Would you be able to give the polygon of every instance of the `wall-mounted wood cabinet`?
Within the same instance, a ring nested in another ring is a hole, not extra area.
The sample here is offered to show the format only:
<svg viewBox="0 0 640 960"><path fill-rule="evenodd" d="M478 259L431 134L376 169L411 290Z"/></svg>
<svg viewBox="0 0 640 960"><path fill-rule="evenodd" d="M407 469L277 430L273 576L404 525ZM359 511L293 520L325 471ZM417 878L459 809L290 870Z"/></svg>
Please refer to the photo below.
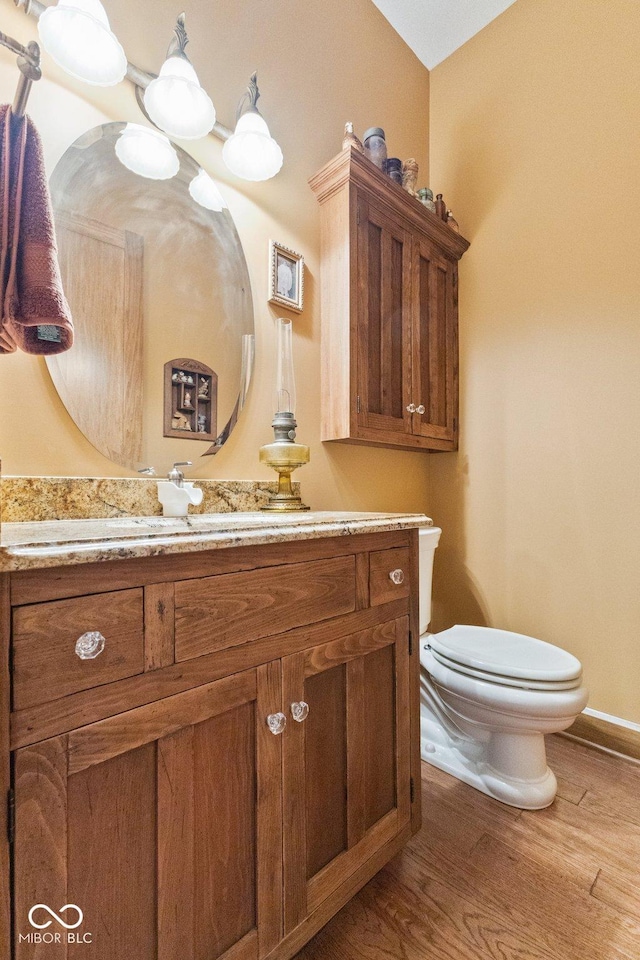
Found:
<svg viewBox="0 0 640 960"><path fill-rule="evenodd" d="M347 149L328 164L309 182L321 205L322 287L322 439L423 450L453 450L457 448L458 414L457 263L470 244L385 175L363 155Z"/></svg>

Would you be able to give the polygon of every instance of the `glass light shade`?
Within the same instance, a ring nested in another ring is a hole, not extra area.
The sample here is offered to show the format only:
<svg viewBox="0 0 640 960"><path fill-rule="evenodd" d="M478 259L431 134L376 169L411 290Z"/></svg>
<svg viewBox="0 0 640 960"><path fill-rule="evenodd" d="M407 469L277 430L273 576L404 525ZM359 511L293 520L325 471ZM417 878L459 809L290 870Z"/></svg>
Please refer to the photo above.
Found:
<svg viewBox="0 0 640 960"><path fill-rule="evenodd" d="M189 185L189 192L191 196L198 204L207 209L216 212L222 211L227 205L211 177L201 168L199 172Z"/></svg>
<svg viewBox="0 0 640 960"><path fill-rule="evenodd" d="M57 5L45 9L38 21L38 30L43 47L58 65L73 77L93 85L110 86L117 84L124 78L127 68L127 59L123 49L110 28L107 15L100 0L61 0Z"/></svg>
<svg viewBox="0 0 640 960"><path fill-rule="evenodd" d="M133 123L128 123L120 135L115 146L115 152L120 162L132 172L144 177L155 180L169 179L177 174L180 166L178 155L168 139L158 131Z"/></svg>
<svg viewBox="0 0 640 960"><path fill-rule="evenodd" d="M296 393L292 349L292 333L293 325L291 321L280 318L277 322L277 350L275 399L275 413L286 412L295 413L296 399Z"/></svg>
<svg viewBox="0 0 640 960"><path fill-rule="evenodd" d="M206 136L215 124L216 116L213 104L205 90L201 87L195 70L189 61L180 56L171 56L164 63L157 78L150 82L144 93L144 105L149 116L156 125L170 136L182 139L196 139Z"/></svg>
<svg viewBox="0 0 640 960"><path fill-rule="evenodd" d="M262 181L274 177L282 167L283 157L281 148L271 136L266 122L257 111L248 111L239 118L234 133L223 147L223 159L230 171L243 179L251 181Z"/></svg>

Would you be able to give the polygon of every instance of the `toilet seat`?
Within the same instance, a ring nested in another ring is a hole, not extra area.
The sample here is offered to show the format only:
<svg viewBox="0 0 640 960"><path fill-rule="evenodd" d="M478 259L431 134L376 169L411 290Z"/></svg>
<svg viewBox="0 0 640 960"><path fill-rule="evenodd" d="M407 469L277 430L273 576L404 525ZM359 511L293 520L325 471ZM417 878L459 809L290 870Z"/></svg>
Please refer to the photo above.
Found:
<svg viewBox="0 0 640 960"><path fill-rule="evenodd" d="M491 628L464 625L457 625L438 634L428 636L427 643L433 657L444 666L466 676L501 685L534 690L573 690L580 685L582 671L580 662L569 653L543 641L524 635Z"/></svg>

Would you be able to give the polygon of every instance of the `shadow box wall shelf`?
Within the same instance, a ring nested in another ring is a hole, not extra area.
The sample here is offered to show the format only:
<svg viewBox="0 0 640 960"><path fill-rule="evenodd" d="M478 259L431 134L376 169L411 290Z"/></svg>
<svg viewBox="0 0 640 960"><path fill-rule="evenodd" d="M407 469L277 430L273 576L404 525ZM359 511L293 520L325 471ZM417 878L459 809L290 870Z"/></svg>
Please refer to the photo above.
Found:
<svg viewBox="0 0 640 960"><path fill-rule="evenodd" d="M322 386L322 439L407 449L451 451L458 448L458 262L470 244L383 173L366 157L350 149L339 154L309 181L321 206Z"/></svg>
<svg viewBox="0 0 640 960"><path fill-rule="evenodd" d="M164 369L164 437L212 441L216 439L217 421L217 398L218 376L211 368L201 362L186 358L166 362Z"/></svg>

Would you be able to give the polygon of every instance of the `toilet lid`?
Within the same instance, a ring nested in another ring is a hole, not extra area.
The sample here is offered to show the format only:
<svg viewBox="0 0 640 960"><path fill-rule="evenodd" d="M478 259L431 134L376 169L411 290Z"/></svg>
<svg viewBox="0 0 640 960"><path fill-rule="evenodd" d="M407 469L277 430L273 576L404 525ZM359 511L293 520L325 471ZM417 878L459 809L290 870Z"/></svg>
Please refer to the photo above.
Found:
<svg viewBox="0 0 640 960"><path fill-rule="evenodd" d="M492 628L456 625L448 630L430 636L429 642L433 652L449 661L450 665L480 672L491 677L530 681L541 681L545 683L563 683L580 680L582 669L579 660L569 653L553 645L532 637Z"/></svg>

